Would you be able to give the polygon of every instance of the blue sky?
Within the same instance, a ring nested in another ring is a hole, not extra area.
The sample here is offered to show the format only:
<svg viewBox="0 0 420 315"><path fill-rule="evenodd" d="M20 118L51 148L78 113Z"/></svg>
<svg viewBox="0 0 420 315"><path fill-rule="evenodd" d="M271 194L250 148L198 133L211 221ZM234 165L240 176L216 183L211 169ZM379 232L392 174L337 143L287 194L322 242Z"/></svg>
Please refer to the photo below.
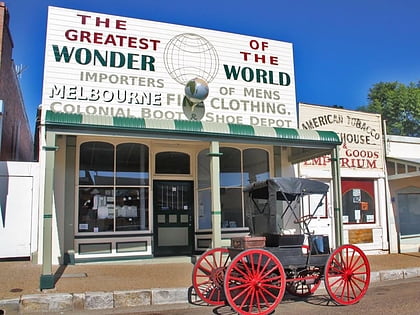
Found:
<svg viewBox="0 0 420 315"><path fill-rule="evenodd" d="M41 101L47 13L48 5L177 24L230 32L289 42L293 43L295 68L297 102L326 105L338 105L348 109L354 109L367 103L367 95L370 87L377 82L398 81L405 84L420 81L420 0L354 0L350 1L328 0L223 0L202 1L180 0L116 0L4 0L10 12L10 28L14 44L13 57L17 65L22 65L26 68L20 80L29 119L33 130L37 108Z"/></svg>

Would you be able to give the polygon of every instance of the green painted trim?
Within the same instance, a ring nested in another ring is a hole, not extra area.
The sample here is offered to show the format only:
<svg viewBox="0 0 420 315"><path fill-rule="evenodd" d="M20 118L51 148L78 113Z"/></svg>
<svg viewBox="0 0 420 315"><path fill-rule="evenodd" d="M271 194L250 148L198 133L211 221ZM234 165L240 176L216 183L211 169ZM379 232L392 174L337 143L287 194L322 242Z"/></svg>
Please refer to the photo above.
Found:
<svg viewBox="0 0 420 315"><path fill-rule="evenodd" d="M48 219L52 218L52 214L44 214L43 217L44 219Z"/></svg>
<svg viewBox="0 0 420 315"><path fill-rule="evenodd" d="M235 135L250 136L255 136L255 132L253 127L249 125L230 124L228 124L229 129L231 134Z"/></svg>
<svg viewBox="0 0 420 315"><path fill-rule="evenodd" d="M49 289L53 289L55 286L55 279L54 275L50 274L45 274L47 275L41 275L40 278L40 290Z"/></svg>
<svg viewBox="0 0 420 315"><path fill-rule="evenodd" d="M319 135L321 141L334 143L341 144L342 142L338 134L334 132L330 131L328 131L316 130L316 131Z"/></svg>
<svg viewBox="0 0 420 315"><path fill-rule="evenodd" d="M60 148L57 146L43 146L42 149L46 151L56 151Z"/></svg>
<svg viewBox="0 0 420 315"><path fill-rule="evenodd" d="M207 155L211 157L219 157L223 156L223 153L214 152L213 154L213 152L209 152Z"/></svg>
<svg viewBox="0 0 420 315"><path fill-rule="evenodd" d="M145 256L132 256L114 257L110 257L90 258L76 258L75 261L76 264L81 263L103 262L112 261L120 261L139 260L147 260L155 258L153 255L149 255Z"/></svg>
<svg viewBox="0 0 420 315"><path fill-rule="evenodd" d="M142 118L136 118L118 117L113 117L113 126L116 127L130 128L139 129L145 129L146 127L145 120Z"/></svg>
<svg viewBox="0 0 420 315"><path fill-rule="evenodd" d="M67 113L55 112L48 110L46 113L46 121L51 122L67 124L82 124L83 120L81 114L71 114Z"/></svg>
<svg viewBox="0 0 420 315"><path fill-rule="evenodd" d="M299 140L300 138L299 134L296 129L274 127L275 133L276 131L277 138L283 139L294 140Z"/></svg>
<svg viewBox="0 0 420 315"><path fill-rule="evenodd" d="M197 132L203 132L203 127L201 121L192 121L174 120L175 128L178 131Z"/></svg>
<svg viewBox="0 0 420 315"><path fill-rule="evenodd" d="M213 214L216 215L220 215L223 213L220 211L211 211L212 216Z"/></svg>

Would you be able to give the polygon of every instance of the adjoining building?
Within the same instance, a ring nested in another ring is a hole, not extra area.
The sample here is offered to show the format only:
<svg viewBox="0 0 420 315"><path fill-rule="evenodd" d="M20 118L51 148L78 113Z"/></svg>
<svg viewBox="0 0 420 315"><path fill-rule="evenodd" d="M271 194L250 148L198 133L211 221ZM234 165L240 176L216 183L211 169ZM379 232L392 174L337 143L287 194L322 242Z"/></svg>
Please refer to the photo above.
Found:
<svg viewBox="0 0 420 315"><path fill-rule="evenodd" d="M420 252L420 154L420 138L389 135L386 138L386 161L392 206L395 214L395 223L397 227L398 235L398 248L399 252Z"/></svg>
<svg viewBox="0 0 420 315"><path fill-rule="evenodd" d="M33 139L21 92L18 75L19 74L13 59L13 41L9 26L10 14L4 2L0 2L0 241L0 259L14 257L28 257L37 250L37 212L38 190L38 164L34 160L34 154Z"/></svg>
<svg viewBox="0 0 420 315"><path fill-rule="evenodd" d="M12 57L13 47L13 42L9 27L9 13L4 2L0 2L0 161L34 161L34 156L33 139L21 92L15 65Z"/></svg>
<svg viewBox="0 0 420 315"><path fill-rule="evenodd" d="M344 243L355 244L365 251L372 253L396 252L397 248L394 217L389 200L388 184L386 175L384 141L381 117L380 115L324 106L299 103L299 127L308 130L333 130L339 135L342 142L339 150L341 183L343 236ZM330 169L331 157L327 155L322 157L318 157L300 164L300 176L319 179L329 183L332 177ZM316 232L331 235L333 231L332 221L335 216L333 211L327 203L319 212L316 220L312 221L311 226ZM309 210L315 201L307 206Z"/></svg>
<svg viewBox="0 0 420 315"><path fill-rule="evenodd" d="M41 186L39 249L33 259L42 264L41 289L53 286L52 263L91 261L187 255L213 247L224 245L232 237L249 233L244 212L243 188L251 182L277 176L297 176L296 165L301 162L328 154L336 156L340 140L336 132L298 129L292 44L288 43L241 35L82 11L49 7L43 92L39 123ZM332 163L332 189L337 205L331 206L339 210L340 200L338 172L338 163ZM339 232L339 222L334 222Z"/></svg>

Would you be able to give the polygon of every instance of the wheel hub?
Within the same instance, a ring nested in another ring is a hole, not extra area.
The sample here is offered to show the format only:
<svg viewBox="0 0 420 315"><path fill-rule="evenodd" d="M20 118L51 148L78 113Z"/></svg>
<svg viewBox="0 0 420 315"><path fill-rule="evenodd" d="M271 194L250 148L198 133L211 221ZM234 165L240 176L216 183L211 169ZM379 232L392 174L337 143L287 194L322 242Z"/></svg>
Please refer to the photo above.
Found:
<svg viewBox="0 0 420 315"><path fill-rule="evenodd" d="M353 272L349 269L345 270L345 271L343 276L346 281L350 281L353 275Z"/></svg>
<svg viewBox="0 0 420 315"><path fill-rule="evenodd" d="M223 285L226 269L225 267L220 267L213 269L210 276L211 281L217 286L220 287L224 286Z"/></svg>

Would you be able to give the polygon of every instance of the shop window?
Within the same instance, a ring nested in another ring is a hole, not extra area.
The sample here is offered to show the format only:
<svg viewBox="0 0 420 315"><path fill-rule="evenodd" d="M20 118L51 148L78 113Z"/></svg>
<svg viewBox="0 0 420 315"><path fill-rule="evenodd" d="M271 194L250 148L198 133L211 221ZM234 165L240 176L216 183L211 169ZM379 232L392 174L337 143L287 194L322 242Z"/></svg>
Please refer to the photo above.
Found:
<svg viewBox="0 0 420 315"><path fill-rule="evenodd" d="M221 187L231 187L233 186L240 187L242 183L241 176L241 151L237 149L227 147L223 147L219 149L221 154L220 161L220 183Z"/></svg>
<svg viewBox="0 0 420 315"><path fill-rule="evenodd" d="M243 175L243 182L245 185L256 181L260 181L268 179L269 177L268 152L260 149L246 149L243 153L244 168Z"/></svg>
<svg viewBox="0 0 420 315"><path fill-rule="evenodd" d="M200 190L198 194L199 206L198 212L199 216L199 228L202 229L211 229L212 225L211 210L211 192L210 188L208 188L204 190Z"/></svg>
<svg viewBox="0 0 420 315"><path fill-rule="evenodd" d="M388 173L388 175L392 175L391 176L396 174L395 167L395 163L393 162L387 161L386 164L387 169Z"/></svg>
<svg viewBox="0 0 420 315"><path fill-rule="evenodd" d="M220 196L221 200L222 218L222 228L230 228L243 227L242 194L242 189L234 188L221 188Z"/></svg>
<svg viewBox="0 0 420 315"><path fill-rule="evenodd" d="M113 185L114 173L114 146L108 143L100 142L87 142L89 143L84 143L80 146L79 179L79 185Z"/></svg>
<svg viewBox="0 0 420 315"><path fill-rule="evenodd" d="M243 151L235 148L227 147L223 147L219 149L221 154L220 161L220 184L221 188L220 195L221 196L222 228L233 228L244 227L243 190L244 186L248 185L251 181L268 179L269 175L269 165L268 161L269 155L266 150L258 149L247 149ZM199 229L211 229L211 200L210 177L210 159L208 150L202 150L198 156L198 177Z"/></svg>
<svg viewBox="0 0 420 315"><path fill-rule="evenodd" d="M342 191L343 213L343 223L348 224L357 224L374 223L376 222L375 213L375 207L374 184L372 180L346 180L342 179Z"/></svg>
<svg viewBox="0 0 420 315"><path fill-rule="evenodd" d="M204 150L199 153L198 158L198 188L201 189L209 189L210 185L210 163L209 150Z"/></svg>
<svg viewBox="0 0 420 315"><path fill-rule="evenodd" d="M400 232L402 236L416 235L420 235L420 210L419 206L420 202L420 193L398 193L398 208L399 214Z"/></svg>
<svg viewBox="0 0 420 315"><path fill-rule="evenodd" d="M116 157L116 185L147 185L149 181L149 154L148 147L144 145L131 143L125 143L117 146Z"/></svg>
<svg viewBox="0 0 420 315"><path fill-rule="evenodd" d="M143 187L139 188L116 188L115 193L116 198L115 202L116 226L116 231L125 231L146 230L148 221L148 210L149 206L148 197L148 188Z"/></svg>
<svg viewBox="0 0 420 315"><path fill-rule="evenodd" d="M126 143L115 146L104 142L87 142L80 145L79 166L79 188L78 230L80 233L87 232L104 232L148 230L149 214L149 154L148 147L142 144Z"/></svg>
<svg viewBox="0 0 420 315"><path fill-rule="evenodd" d="M155 163L155 170L156 174L190 174L190 156L187 154L179 152L161 152L156 154Z"/></svg>

